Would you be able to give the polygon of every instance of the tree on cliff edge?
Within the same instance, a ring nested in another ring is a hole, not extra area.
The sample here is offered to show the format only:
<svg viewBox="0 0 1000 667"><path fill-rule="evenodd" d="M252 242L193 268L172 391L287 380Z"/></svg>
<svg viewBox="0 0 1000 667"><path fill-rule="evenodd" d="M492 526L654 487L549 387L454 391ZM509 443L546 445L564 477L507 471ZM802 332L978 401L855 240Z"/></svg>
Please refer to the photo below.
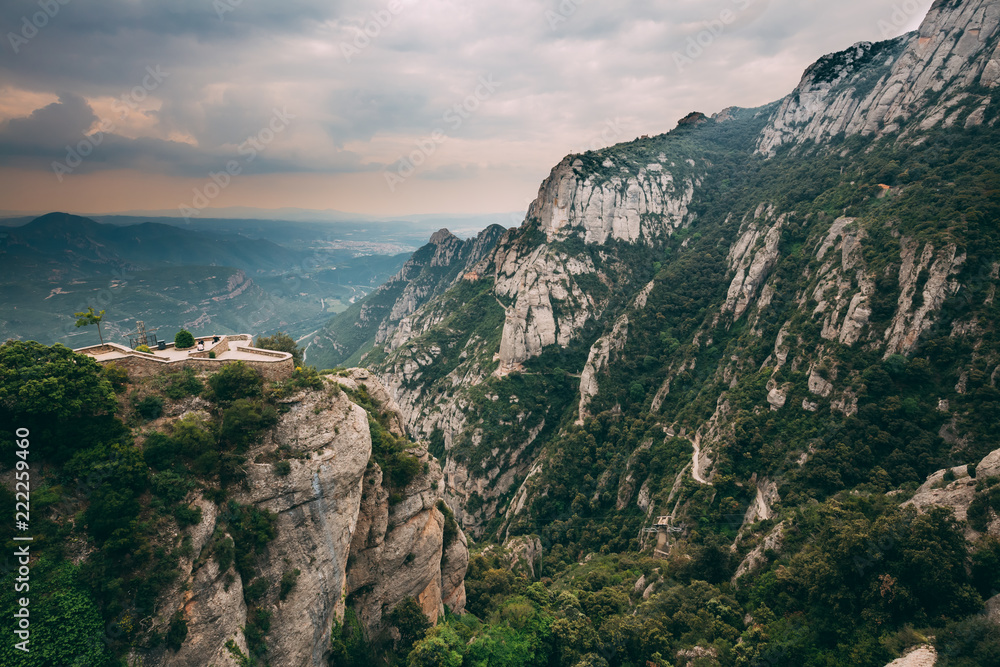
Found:
<svg viewBox="0 0 1000 667"><path fill-rule="evenodd" d="M106 310L95 312L94 307L88 307L87 311L74 313L74 317L78 318L75 324L77 328L97 324L100 339L102 345L104 344L103 337L100 326Z"/></svg>

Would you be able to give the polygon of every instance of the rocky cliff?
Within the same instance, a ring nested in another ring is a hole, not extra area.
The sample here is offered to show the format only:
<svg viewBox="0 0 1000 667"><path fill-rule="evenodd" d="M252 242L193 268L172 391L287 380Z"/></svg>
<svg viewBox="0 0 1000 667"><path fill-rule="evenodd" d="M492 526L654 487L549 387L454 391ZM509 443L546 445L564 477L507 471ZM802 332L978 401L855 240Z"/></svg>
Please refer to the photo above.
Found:
<svg viewBox="0 0 1000 667"><path fill-rule="evenodd" d="M969 161L973 145L991 144L997 117L992 90L997 81L1000 15L994 2L936 2L918 32L877 44L862 43L814 63L790 96L760 109L729 109L710 118L697 114L670 133L565 158L543 183L520 228L506 232L466 280L407 315L404 323L380 336L389 343L367 360L400 405L407 430L432 441L444 463L448 501L469 531L506 533L553 500L554 469L571 420L579 426L600 413L656 421L661 433L684 435L695 481L711 482L720 469L737 465L747 484L756 464L733 463L742 421L760 411L841 420L857 415L872 392L863 375L871 359L913 358L931 339L950 334L963 345L981 346L996 283L995 261L971 228L958 198L986 203L989 184L937 181L951 163ZM599 504L606 493L629 508L638 496L643 515L684 509L685 485L597 469L591 491ZM964 392L959 377L997 357L984 348L949 369ZM808 471L816 446L783 444L781 450ZM625 459L641 441L623 446ZM948 403L951 390L933 398Z"/></svg>
<svg viewBox="0 0 1000 667"><path fill-rule="evenodd" d="M327 378L325 389L304 391L282 401L287 410L264 441L248 453L246 485L230 499L233 504L219 506L195 493L189 501L201 509L201 521L190 529L190 549L180 563L180 577L159 602L158 623L164 633L174 617L186 621L187 635L177 652L166 648L146 657L146 665L239 665L239 653L249 654L244 631L253 622L248 614L265 612L270 620L266 637L268 662L277 665L326 666L332 625L344 617L346 607L352 607L372 638L387 628L383 615L406 597L416 597L424 613L434 621L446 606L459 613L465 608L464 574L468 560L465 538L460 530L450 544L444 544L445 517L437 506L443 491L441 466L418 444L411 449L422 470L402 489L387 489L380 466L373 460L369 414L345 393L363 387L394 422L394 407L383 388L367 372L357 370ZM253 582L244 580L229 561L220 568L219 545L231 538L232 525L240 520L231 507L273 512L275 537L253 562L257 575ZM247 587L266 582L264 590L247 596ZM290 465L283 473L275 463L276 456Z"/></svg>
<svg viewBox="0 0 1000 667"><path fill-rule="evenodd" d="M988 0L955 3L950 0L936 0L918 31L877 45L863 41L842 52L825 56L807 70L796 90L783 100L758 140L757 151L773 155L779 146L826 142L839 135L877 138L893 135L919 142L919 133L936 127L971 127L981 124L1000 78L1000 52L996 43L1000 24L1000 7Z"/></svg>
<svg viewBox="0 0 1000 667"><path fill-rule="evenodd" d="M309 362L321 368L330 368L356 360L373 346L395 348L408 337L423 332L419 327L415 330L411 316L422 306L474 272L475 265L489 254L505 230L500 225L491 225L469 240L460 239L444 228L432 235L428 243L416 251L397 274L376 290L333 320L308 343L307 354Z"/></svg>

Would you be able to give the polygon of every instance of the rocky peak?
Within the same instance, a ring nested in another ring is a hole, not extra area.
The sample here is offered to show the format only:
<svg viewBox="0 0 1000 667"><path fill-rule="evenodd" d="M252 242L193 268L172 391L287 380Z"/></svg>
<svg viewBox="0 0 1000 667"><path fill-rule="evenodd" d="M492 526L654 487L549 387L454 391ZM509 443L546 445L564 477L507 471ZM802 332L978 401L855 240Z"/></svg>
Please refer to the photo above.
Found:
<svg viewBox="0 0 1000 667"><path fill-rule="evenodd" d="M446 243L450 243L459 239L446 228L442 228L433 234L429 239L429 243L435 245L442 245Z"/></svg>
<svg viewBox="0 0 1000 667"><path fill-rule="evenodd" d="M681 119L677 123L678 126L693 126L702 124L709 121L708 117L704 113L693 111Z"/></svg>
<svg viewBox="0 0 1000 667"><path fill-rule="evenodd" d="M307 390L284 400L285 413L264 441L248 453L247 484L233 496L236 502L275 514L276 538L254 562L260 579L276 584L290 571L298 570L296 586L280 595L275 584L255 604L270 613L270 629L266 638L270 665L327 666L332 623L343 618L347 606L353 607L372 637L386 628L382 617L408 595L416 598L424 613L434 621L446 605L459 614L465 605L464 574L468 562L467 541L460 529L446 545L443 531L449 518L442 510L443 478L441 467L421 444L407 451L418 458L422 469L404 488L393 488L394 500L373 457L369 415L343 391L365 389L387 414L392 431L400 417L383 386L365 370L355 369L325 380L325 390ZM248 652L243 632L249 620L241 580L228 563L221 569L213 547L226 531L226 509L193 492L193 503L202 509L202 521L191 530L193 550L180 561L181 578L160 598L157 628L164 631L174 613L181 613L189 631L179 651L160 649L145 655L144 665L238 665L226 643L230 640L244 653ZM291 453L288 472L282 475L270 461L282 451Z"/></svg>
<svg viewBox="0 0 1000 667"><path fill-rule="evenodd" d="M961 121L968 126L983 123L983 110L990 102L990 98L981 94L971 94L966 90L978 84L984 88L994 88L1000 79L1000 48L997 43L1000 30L1000 6L990 0L942 1L934 3L918 31L876 44L861 42L844 51L823 57L807 70L797 88L781 102L758 141L757 153L773 155L780 146L790 144L822 143L840 134L878 137L895 134L906 137L942 124L947 127Z"/></svg>

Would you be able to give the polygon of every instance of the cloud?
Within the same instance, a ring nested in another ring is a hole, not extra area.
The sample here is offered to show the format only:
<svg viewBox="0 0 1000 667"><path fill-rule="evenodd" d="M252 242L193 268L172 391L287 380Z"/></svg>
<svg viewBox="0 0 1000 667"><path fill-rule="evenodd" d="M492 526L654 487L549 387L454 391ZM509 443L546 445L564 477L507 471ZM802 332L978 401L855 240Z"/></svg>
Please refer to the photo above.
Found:
<svg viewBox="0 0 1000 667"><path fill-rule="evenodd" d="M759 106L789 93L803 71L816 57L863 39L881 39L878 21L893 15L894 0L847 0L834 4L810 0L516 0L471 3L461 0L289 0L279 3L260 0L70 0L15 55L6 36L0 54L0 76L9 95L38 100L56 93L60 101L0 122L0 167L42 169L106 120L115 125L79 172L122 169L200 177L239 155L239 146L265 129L275 109L287 109L296 119L249 167L256 173L360 173L377 171L410 153L416 141L440 128L449 138L448 149L436 153L417 177L462 188L471 180L518 172L539 180L563 154L600 140L610 122L621 128L614 141L667 131L690 110L713 112L730 105ZM23 20L39 10L35 0L13 0L0 4L0 34L18 33ZM481 77L491 77L501 85L457 125L444 121L446 113L475 93ZM129 97L142 85L152 67L169 75L139 100ZM681 65L678 57L707 29L712 39ZM127 119L108 114L112 100L130 99Z"/></svg>
<svg viewBox="0 0 1000 667"><path fill-rule="evenodd" d="M49 153L60 150L66 143L74 143L83 137L86 132L97 119L88 103L81 96L70 93L60 93L58 101L35 110L29 116L9 119L0 126L0 153L17 156L31 156L37 153Z"/></svg>

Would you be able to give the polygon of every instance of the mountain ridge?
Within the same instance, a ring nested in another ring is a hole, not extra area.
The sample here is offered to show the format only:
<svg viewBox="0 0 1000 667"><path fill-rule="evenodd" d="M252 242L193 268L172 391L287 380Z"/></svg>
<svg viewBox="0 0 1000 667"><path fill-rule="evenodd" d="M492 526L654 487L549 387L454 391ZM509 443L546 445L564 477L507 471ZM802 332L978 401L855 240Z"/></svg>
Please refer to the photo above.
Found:
<svg viewBox="0 0 1000 667"><path fill-rule="evenodd" d="M536 439L569 404L556 406L546 419L511 411L505 420L532 424L499 448L505 463L473 471L461 457L477 464L490 430L478 416L508 377L536 371L531 366L547 355L574 357L569 372L582 373L588 380L575 401L575 418L586 417L588 402L601 393L601 373L628 341L628 312L642 310L654 268L671 262L657 253L685 254L709 230L699 227L715 208L716 222L730 228L717 237L724 252L700 292L717 283L715 314L684 326L689 339L664 334L670 347L687 348L687 357L668 363L657 385L639 389L660 412L677 379L703 373L695 352L712 342L712 328L757 330L763 312L780 298L804 303L817 293L816 308L829 313L817 332L820 340L835 340L844 347L880 345L879 357L912 353L918 340L937 327L939 310L961 290L957 278L969 259L954 242L928 243L896 230L899 302L886 325L885 343L876 343L874 322L888 306L878 293L888 276L859 268L863 254L894 252L883 239L871 250L862 241L872 233L852 227L861 206L875 215L921 189L911 183L884 184L911 175L904 169L861 184L842 182L820 160L857 170L875 144L889 151L923 145L939 131L971 132L996 127L996 110L978 90L997 85L993 73L1000 16L994 3L935 3L919 31L877 44L862 44L821 59L807 70L797 89L784 99L756 110L729 109L713 118L682 124L671 133L565 158L544 181L520 228L505 233L478 268L486 284L470 298L497 302L504 321L499 342L469 321L457 329L452 316L463 303L443 295L414 312L408 322L424 321L429 325L395 331L393 343L367 357L400 404L410 432L443 443L452 507L474 534L481 534L486 518L499 522L503 507L539 466ZM798 197L803 204L814 194L845 201L839 214L805 213L789 202L750 200L739 189L719 190L740 178L739 169L764 169L777 178L778 163L823 172L832 189L810 184ZM836 376L821 352L794 365L806 363L807 408L816 394L848 416L856 409L858 386L835 387ZM824 279L784 296L775 281L788 250L797 250L809 238L817 238L816 261ZM699 419L703 459L712 463L714 446L706 434L729 428L725 402ZM441 344L425 337L435 330L465 349L465 362L445 354ZM767 407L784 407L789 387L772 379L767 390ZM736 365L720 365L716 375L737 383ZM822 261L829 248L843 255L841 268ZM734 147L747 151L736 162L718 157ZM948 105L950 122L934 121L942 105ZM779 335L771 358L787 355ZM606 409L624 409L612 401L597 401ZM821 237L814 225L828 214ZM827 289L840 290L832 300L822 298ZM897 126L876 119L899 118ZM825 124L834 115L840 124Z"/></svg>
<svg viewBox="0 0 1000 667"><path fill-rule="evenodd" d="M421 306L465 277L493 247L506 230L498 225L490 225L471 239L463 241L446 229L440 229L432 235L428 243L417 250L397 273L371 294L353 305L342 314L335 316L323 331L319 332L308 341L306 355L310 362L322 367L351 365L373 346L386 344L392 331L408 331L409 316Z"/></svg>

